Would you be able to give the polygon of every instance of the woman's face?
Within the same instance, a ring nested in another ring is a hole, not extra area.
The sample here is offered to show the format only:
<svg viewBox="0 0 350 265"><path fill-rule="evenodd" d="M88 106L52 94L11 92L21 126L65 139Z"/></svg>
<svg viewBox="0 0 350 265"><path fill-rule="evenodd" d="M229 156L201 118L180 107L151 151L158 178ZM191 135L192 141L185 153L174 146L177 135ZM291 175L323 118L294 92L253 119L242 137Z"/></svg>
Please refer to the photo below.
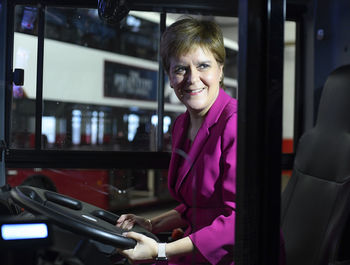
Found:
<svg viewBox="0 0 350 265"><path fill-rule="evenodd" d="M170 62L169 75L170 83L180 101L187 107L188 111L193 114L202 116L206 114L214 102L218 95L220 82L223 72L223 66L217 63L212 53L208 50L197 47L188 53L176 58L171 58Z"/></svg>

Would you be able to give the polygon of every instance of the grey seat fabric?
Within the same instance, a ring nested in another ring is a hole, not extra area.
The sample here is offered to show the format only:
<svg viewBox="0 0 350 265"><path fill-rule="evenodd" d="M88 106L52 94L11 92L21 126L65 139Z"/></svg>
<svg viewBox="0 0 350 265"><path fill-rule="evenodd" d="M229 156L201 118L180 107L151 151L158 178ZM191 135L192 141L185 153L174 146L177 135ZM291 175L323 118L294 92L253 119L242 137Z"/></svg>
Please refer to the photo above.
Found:
<svg viewBox="0 0 350 265"><path fill-rule="evenodd" d="M292 177L282 195L282 209L281 222L285 245L287 265L350 264L350 239L349 219L350 207L350 66L346 65L338 68L330 74L324 86L320 102L317 121L315 127L305 133L298 142Z"/></svg>

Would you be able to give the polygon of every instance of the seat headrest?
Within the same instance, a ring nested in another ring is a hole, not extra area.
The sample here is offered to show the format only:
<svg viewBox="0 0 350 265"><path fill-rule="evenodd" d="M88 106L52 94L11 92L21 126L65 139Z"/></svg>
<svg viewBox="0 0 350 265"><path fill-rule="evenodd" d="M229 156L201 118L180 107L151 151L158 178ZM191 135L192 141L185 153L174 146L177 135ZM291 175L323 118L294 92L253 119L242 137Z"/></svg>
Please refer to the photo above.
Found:
<svg viewBox="0 0 350 265"><path fill-rule="evenodd" d="M326 180L338 182L342 182L350 178L350 173L350 65L345 65L338 68L331 73L327 79L322 92L317 119L316 126L302 136L298 144L295 164L298 169L305 174Z"/></svg>
<svg viewBox="0 0 350 265"><path fill-rule="evenodd" d="M339 132L343 131L350 132L350 65L346 65L338 68L331 73L328 77L326 81L323 89L318 112L318 116L316 126L322 126L331 127L326 130L335 130Z"/></svg>

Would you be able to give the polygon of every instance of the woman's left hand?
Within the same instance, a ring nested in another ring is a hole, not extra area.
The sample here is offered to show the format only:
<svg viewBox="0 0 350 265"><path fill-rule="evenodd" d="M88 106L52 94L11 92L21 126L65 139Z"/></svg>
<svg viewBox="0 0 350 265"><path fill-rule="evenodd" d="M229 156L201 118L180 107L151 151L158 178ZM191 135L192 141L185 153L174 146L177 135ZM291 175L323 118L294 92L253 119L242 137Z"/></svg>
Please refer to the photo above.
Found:
<svg viewBox="0 0 350 265"><path fill-rule="evenodd" d="M123 233L123 235L129 238L136 239L137 243L133 249L126 249L124 250L118 249L118 252L127 258L128 258L129 262L134 263L132 264L137 263L150 262L154 261L157 256L158 250L158 244L155 240L144 235L139 233L133 232L129 232Z"/></svg>

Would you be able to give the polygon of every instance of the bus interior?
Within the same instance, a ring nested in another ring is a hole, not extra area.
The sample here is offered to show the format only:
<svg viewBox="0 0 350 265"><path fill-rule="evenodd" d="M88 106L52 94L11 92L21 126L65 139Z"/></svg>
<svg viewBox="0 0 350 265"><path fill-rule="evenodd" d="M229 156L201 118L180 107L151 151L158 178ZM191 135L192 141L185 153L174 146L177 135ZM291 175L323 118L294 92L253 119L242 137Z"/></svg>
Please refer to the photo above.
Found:
<svg viewBox="0 0 350 265"><path fill-rule="evenodd" d="M238 101L237 184L234 265L280 265L281 232L288 265L350 264L350 196L347 140L350 121L348 103L350 83L349 20L350 3L345 0L194 0L190 1L154 0L0 0L0 222L0 263L6 265L35 264L93 265L128 264L127 260L116 252L116 248L127 248L135 246L134 240L122 236L123 230L115 227L117 217L126 212L150 217L160 210L173 208L177 204L167 189L167 177L171 151L171 130L174 120L186 110L174 94L159 58L160 38L166 27L180 18L188 16L215 21L223 31L226 54L224 86L226 92ZM172 240L171 233L154 235L136 225L135 230L158 240ZM14 226L21 239L6 238L6 231ZM39 226L38 234L24 239L23 234Z"/></svg>

